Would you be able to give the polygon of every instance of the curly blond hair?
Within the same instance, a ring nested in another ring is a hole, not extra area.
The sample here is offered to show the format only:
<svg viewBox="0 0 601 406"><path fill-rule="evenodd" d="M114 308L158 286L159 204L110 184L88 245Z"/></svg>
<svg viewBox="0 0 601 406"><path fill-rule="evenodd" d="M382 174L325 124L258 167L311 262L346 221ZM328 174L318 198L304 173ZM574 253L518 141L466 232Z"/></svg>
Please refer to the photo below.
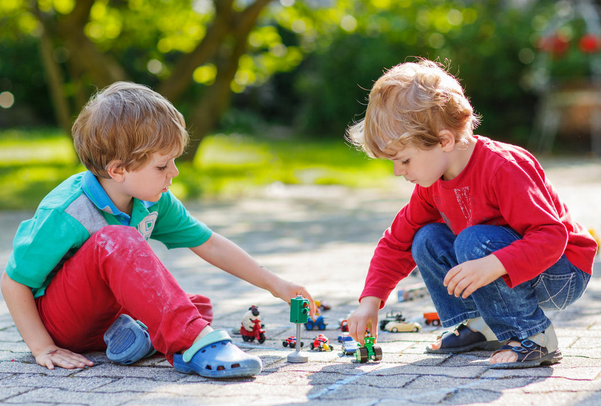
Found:
<svg viewBox="0 0 601 406"><path fill-rule="evenodd" d="M182 154L189 140L184 118L171 103L158 93L145 86L128 82L115 82L91 97L90 101L84 107L72 127L74 146L81 161L88 170L98 177L109 178L107 170L110 162L118 161L120 166L129 171L134 171L144 166L154 152Z"/></svg>
<svg viewBox="0 0 601 406"><path fill-rule="evenodd" d="M458 80L448 72L444 65L425 59L420 59L416 62L408 62L397 65L384 73L376 82L370 92L365 118L349 127L346 138L352 144L366 152L370 157L391 159L396 148L402 148L410 143L420 149L430 149L440 142L438 134L443 128L452 131L458 143L464 142L465 129L470 135L479 123L479 117L475 113Z"/></svg>

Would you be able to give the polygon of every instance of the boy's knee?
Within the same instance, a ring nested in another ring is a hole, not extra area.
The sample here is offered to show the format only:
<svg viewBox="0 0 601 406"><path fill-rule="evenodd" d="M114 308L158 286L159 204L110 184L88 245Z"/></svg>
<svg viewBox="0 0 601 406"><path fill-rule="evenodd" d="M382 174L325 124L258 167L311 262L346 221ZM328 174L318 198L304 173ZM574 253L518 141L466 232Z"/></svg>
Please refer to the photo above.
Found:
<svg viewBox="0 0 601 406"><path fill-rule="evenodd" d="M488 225L476 225L464 229L457 237L454 243L454 247L457 259L460 263L470 260L482 258L489 255L493 252L503 248L519 238L513 231L505 227Z"/></svg>
<svg viewBox="0 0 601 406"><path fill-rule="evenodd" d="M423 252L424 249L429 249L432 243L436 238L438 236L448 228L445 224L439 223L432 223L424 226L420 229L416 233L412 242L412 256L415 258L420 256L420 252Z"/></svg>

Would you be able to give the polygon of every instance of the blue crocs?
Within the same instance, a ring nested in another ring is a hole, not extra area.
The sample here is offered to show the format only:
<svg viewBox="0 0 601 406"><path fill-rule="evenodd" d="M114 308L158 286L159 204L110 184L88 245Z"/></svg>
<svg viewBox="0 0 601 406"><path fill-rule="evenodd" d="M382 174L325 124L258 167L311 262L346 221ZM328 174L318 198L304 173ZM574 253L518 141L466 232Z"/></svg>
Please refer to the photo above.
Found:
<svg viewBox="0 0 601 406"><path fill-rule="evenodd" d="M104 334L104 340L107 345L106 353L109 360L115 363L123 365L128 365L152 355L156 352L152 345L147 328L142 322L136 320L125 314L121 314Z"/></svg>
<svg viewBox="0 0 601 406"><path fill-rule="evenodd" d="M234 345L231 338L225 330L215 330L204 337L197 342L183 354L175 354L173 361L174 368L179 372L188 374L195 373L201 376L209 378L229 378L246 377L258 375L262 369L262 363L259 357L247 354Z"/></svg>

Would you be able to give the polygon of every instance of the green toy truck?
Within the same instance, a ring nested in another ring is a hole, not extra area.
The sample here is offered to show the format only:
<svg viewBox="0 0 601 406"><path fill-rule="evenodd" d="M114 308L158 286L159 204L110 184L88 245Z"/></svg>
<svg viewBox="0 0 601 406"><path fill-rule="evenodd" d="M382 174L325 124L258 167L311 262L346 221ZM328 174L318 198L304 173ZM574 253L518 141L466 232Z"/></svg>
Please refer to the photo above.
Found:
<svg viewBox="0 0 601 406"><path fill-rule="evenodd" d="M364 346L358 345L357 351L355 353L356 360L360 363L365 363L369 360L379 361L382 360L382 350L380 346L375 344L375 337L366 336Z"/></svg>

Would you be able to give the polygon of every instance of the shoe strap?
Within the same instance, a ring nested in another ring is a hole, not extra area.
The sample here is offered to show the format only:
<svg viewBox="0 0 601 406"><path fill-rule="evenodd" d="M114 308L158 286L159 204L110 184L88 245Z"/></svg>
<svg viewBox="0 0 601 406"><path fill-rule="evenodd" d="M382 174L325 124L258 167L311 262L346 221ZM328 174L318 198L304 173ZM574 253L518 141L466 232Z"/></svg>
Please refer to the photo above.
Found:
<svg viewBox="0 0 601 406"><path fill-rule="evenodd" d="M187 363L190 362L194 355L201 349L211 344L222 341L232 341L232 340L228 333L224 330L216 330L203 337L198 341L191 346L188 350L184 352L183 357L183 361Z"/></svg>

